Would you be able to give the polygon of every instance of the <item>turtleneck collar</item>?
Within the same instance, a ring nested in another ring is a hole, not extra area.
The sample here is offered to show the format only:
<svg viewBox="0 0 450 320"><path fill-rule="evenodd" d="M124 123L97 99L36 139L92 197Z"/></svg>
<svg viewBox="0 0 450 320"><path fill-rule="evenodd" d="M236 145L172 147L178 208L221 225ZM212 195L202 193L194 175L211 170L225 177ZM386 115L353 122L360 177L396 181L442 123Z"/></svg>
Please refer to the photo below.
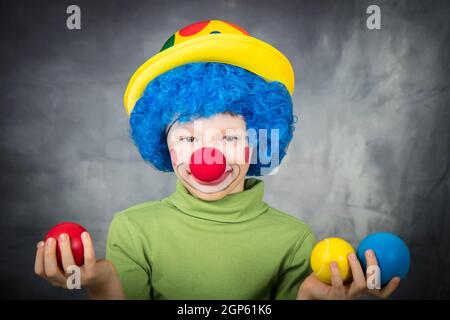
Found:
<svg viewBox="0 0 450 320"><path fill-rule="evenodd" d="M181 181L177 179L176 184L176 191L166 198L172 205L176 207L182 212L189 215L200 218L215 221L232 223L245 221L253 218L263 213L268 209L268 205L263 201L264 189L264 181L254 178L246 178L244 184L244 191L228 195L221 199L214 201L204 201L190 194Z"/></svg>

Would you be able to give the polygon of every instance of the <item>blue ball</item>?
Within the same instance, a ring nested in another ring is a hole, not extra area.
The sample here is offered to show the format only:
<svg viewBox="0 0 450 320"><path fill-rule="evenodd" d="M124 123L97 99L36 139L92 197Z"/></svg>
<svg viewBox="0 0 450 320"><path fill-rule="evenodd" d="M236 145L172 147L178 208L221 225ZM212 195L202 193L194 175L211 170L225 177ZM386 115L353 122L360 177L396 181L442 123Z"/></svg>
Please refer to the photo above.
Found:
<svg viewBox="0 0 450 320"><path fill-rule="evenodd" d="M383 286L387 284L393 277L397 276L403 279L409 271L410 265L410 253L408 248L403 240L394 234L386 232L378 232L370 235L363 239L357 249L357 256L362 265L363 269L366 270L366 259L364 254L366 250L371 249L374 251L381 271L381 285Z"/></svg>

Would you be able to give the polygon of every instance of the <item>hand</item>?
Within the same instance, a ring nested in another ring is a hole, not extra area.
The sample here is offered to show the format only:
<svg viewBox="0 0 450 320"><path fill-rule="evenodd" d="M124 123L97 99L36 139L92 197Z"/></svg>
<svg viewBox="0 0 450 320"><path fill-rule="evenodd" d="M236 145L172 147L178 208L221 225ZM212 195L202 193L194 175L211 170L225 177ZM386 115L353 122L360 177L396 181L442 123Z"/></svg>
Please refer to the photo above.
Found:
<svg viewBox="0 0 450 320"><path fill-rule="evenodd" d="M400 283L400 278L398 277L393 277L389 282L384 288L380 289L368 289L367 287L367 293L368 293L379 298L385 299L389 297L397 288ZM365 253L366 260L367 264L367 267L373 265L379 266L378 265L378 264L375 253L371 250L367 250Z"/></svg>
<svg viewBox="0 0 450 320"><path fill-rule="evenodd" d="M348 259L352 274L352 279L349 283L344 284L339 272L338 266L335 261L330 264L331 276L332 285L328 285L319 280L313 273L305 279L299 289L297 300L310 299L327 300L350 299L354 299L362 294L367 293L382 298L386 298L395 291L399 284L400 280L398 277L394 277L385 287L380 290L369 290L366 285L366 280L361 265L358 260L355 253L350 253ZM367 264L367 266L374 265L378 265L375 255L372 250L367 250L365 253Z"/></svg>
<svg viewBox="0 0 450 320"><path fill-rule="evenodd" d="M83 232L81 236L84 249L84 264L80 268L81 286L87 288L91 295L105 297L109 296L109 291L113 289L115 294L110 297L119 299L123 297L123 292L112 262L105 260L96 260L94 245L88 232ZM35 263L35 273L57 287L67 288L67 273L68 267L75 264L71 248L70 239L67 234L61 234L58 240L62 260L63 270L58 266L56 254L56 240L49 237L45 243L42 241L37 244L37 249Z"/></svg>

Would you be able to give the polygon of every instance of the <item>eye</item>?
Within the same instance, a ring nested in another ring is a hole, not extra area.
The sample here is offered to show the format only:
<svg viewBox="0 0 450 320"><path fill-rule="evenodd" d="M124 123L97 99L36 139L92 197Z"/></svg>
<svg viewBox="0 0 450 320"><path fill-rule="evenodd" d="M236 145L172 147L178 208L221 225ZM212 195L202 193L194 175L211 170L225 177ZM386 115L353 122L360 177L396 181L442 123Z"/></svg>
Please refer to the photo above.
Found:
<svg viewBox="0 0 450 320"><path fill-rule="evenodd" d="M197 139L193 136L180 136L179 139L179 141L183 141L191 143L195 142Z"/></svg>
<svg viewBox="0 0 450 320"><path fill-rule="evenodd" d="M222 138L228 142L232 142L240 139L238 138L240 137L236 136L226 135Z"/></svg>

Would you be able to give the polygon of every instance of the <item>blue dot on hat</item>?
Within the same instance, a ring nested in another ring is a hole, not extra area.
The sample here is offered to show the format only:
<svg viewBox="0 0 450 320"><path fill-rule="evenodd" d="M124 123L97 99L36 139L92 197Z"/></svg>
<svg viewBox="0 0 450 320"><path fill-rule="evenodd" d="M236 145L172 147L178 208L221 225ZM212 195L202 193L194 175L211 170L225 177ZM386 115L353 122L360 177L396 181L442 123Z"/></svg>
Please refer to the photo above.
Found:
<svg viewBox="0 0 450 320"><path fill-rule="evenodd" d="M222 32L218 31L214 31L210 32L210 34L219 34Z"/></svg>

